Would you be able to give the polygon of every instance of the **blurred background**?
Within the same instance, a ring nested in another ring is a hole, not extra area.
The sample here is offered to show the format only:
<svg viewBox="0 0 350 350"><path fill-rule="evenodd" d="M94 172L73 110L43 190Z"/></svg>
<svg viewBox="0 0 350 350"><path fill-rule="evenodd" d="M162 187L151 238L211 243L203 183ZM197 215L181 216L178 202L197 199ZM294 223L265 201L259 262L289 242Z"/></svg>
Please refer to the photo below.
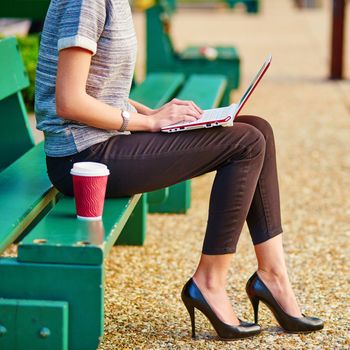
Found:
<svg viewBox="0 0 350 350"><path fill-rule="evenodd" d="M229 61L236 67L230 98L232 102L238 100L269 52L273 55L272 65L241 113L259 115L267 119L274 128L277 148L284 229L284 239L291 279L302 308L308 314L315 315L327 321L324 331L308 335L282 335L269 312L263 315L265 334L255 339L235 342L235 348L246 349L350 349L349 333L350 317L349 313L350 197L350 90L349 0L196 0L162 1L140 0L132 3L134 21L139 45L135 83L141 82L149 72L172 60L182 61L184 71L189 60L205 59L216 64L220 59ZM208 174L193 181L192 207L186 216L151 214L145 247L116 247L107 263L106 318L105 339L99 349L230 349L232 344L204 341L213 338L213 333L204 333L198 342L190 339L188 315L181 305L179 294L183 283L193 272L200 253L206 221L211 184L215 174ZM34 0L26 9L22 0L12 0L0 5L0 32L2 36L16 35L32 84L23 93L37 141L42 140L42 135L35 131L33 108L35 69L37 61L39 36L48 1ZM252 314L244 293L244 283L255 268L255 260L248 232L245 227L232 267L229 288L238 314L251 320ZM205 320L201 319L202 330L209 329ZM220 74L225 74L225 69L218 68Z"/></svg>

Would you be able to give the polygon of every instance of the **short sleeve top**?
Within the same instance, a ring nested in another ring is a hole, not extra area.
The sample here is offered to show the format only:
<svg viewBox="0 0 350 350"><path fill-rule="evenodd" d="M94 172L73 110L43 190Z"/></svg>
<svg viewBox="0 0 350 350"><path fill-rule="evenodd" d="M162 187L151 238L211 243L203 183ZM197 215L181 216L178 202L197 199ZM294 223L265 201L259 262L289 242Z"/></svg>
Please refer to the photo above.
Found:
<svg viewBox="0 0 350 350"><path fill-rule="evenodd" d="M81 151L95 144L106 140L120 132L95 128L78 122L61 118L56 112L56 103L55 96L58 55L59 50L70 47L79 47L92 51L92 59L87 81L86 92L91 96L112 106L129 111L135 111L134 107L129 104L128 100L135 66L137 45L135 32L128 0L52 0L45 21L40 44L39 57L36 75L35 98L35 112L38 129L44 131L45 141L45 151L48 156L59 157L71 155Z"/></svg>

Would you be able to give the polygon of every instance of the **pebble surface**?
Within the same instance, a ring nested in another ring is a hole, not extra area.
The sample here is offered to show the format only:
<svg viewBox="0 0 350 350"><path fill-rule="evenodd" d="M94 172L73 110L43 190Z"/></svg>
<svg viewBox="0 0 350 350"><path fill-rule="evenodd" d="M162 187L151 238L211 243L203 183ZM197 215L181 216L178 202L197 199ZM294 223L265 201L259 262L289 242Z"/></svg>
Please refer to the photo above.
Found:
<svg viewBox="0 0 350 350"><path fill-rule="evenodd" d="M273 53L273 63L267 75L246 106L243 113L263 116L272 124L276 138L285 248L290 277L301 308L307 314L325 319L324 331L301 335L284 334L266 307L261 306L260 321L263 328L262 334L254 338L229 342L219 341L209 323L200 313L196 312L198 340L192 340L190 336L190 319L180 299L181 288L194 271L199 259L206 223L210 189L215 174L211 173L193 180L192 206L187 215L149 215L146 243L144 247L114 247L106 262L105 331L99 350L154 349L310 349L319 350L350 349L350 265L350 85L348 80L341 82L327 81L331 13L330 2L323 1L323 8L303 11L294 9L290 0L264 0L261 14L251 17L242 11L214 10L179 10L174 18L173 29L176 45L180 49L194 43L237 46L242 58L242 82L240 90L232 95L235 101L254 74L269 51ZM230 270L228 290L235 310L242 319L253 320L252 309L244 290L245 283L257 267L248 231L245 226ZM143 37L144 19L141 14L135 13L135 24L139 38L140 53L137 72L143 72ZM345 73L349 79L350 67L347 63ZM15 248L10 248L5 255L12 255ZM348 48L346 59L349 64L350 53ZM350 29L348 20L346 32Z"/></svg>
<svg viewBox="0 0 350 350"><path fill-rule="evenodd" d="M301 335L284 334L266 307L261 307L260 322L263 328L262 334L252 339L229 342L219 341L210 324L200 313L196 312L198 340L192 340L190 336L190 319L180 299L181 288L194 271L199 258L207 219L208 201L214 173L193 179L192 207L187 215L149 215L147 239L144 247L116 247L107 261L106 282L106 308L105 335L99 350L130 349L315 349L350 349L350 276L349 272L350 240L350 83L327 81L330 14L330 5L325 3L322 9L297 11L288 0L264 0L261 15L250 16L238 11L201 11L179 10L175 16L173 26L175 43L180 49L196 42L214 45L236 45L242 58L242 82L240 90L232 95L235 101L254 74L269 51L273 53L273 62L267 75L246 106L243 113L260 115L269 120L274 129L277 147L285 248L290 277L301 308L307 314L322 318L326 321L324 331ZM256 262L249 234L245 227L240 239L237 253L233 259L229 277L229 294L237 314L244 319L253 320L252 308L244 292L245 283L256 268ZM141 15L135 14L136 29L141 33L144 23ZM142 52L143 42L141 36L139 41ZM138 68L142 71L142 56ZM350 69L346 66L347 76Z"/></svg>

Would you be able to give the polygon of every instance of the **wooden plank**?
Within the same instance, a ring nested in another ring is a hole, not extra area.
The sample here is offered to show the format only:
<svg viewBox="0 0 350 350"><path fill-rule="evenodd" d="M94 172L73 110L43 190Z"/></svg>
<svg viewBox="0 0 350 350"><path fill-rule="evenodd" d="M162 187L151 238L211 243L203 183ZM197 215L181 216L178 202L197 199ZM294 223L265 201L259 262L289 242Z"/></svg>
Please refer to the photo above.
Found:
<svg viewBox="0 0 350 350"><path fill-rule="evenodd" d="M63 197L50 212L24 239L19 245L18 250L18 261L23 262L35 262L52 263L73 264L96 265L102 264L104 258L113 246L126 222L140 198L140 194L130 197L111 199L106 200L104 210L102 221L82 221L77 219L76 215L74 198L67 197Z"/></svg>
<svg viewBox="0 0 350 350"><path fill-rule="evenodd" d="M225 90L227 82L226 77L222 75L209 75L195 74L191 75L186 84L177 97L184 100L193 100L200 108L205 109L213 108L214 106L218 106Z"/></svg>
<svg viewBox="0 0 350 350"><path fill-rule="evenodd" d="M2 210L0 218L0 254L5 250L7 246L13 242L49 204L51 201L55 200L57 194L57 190L53 188L46 171L46 165L43 144L39 144L20 158L20 159L0 173L0 206Z"/></svg>
<svg viewBox="0 0 350 350"><path fill-rule="evenodd" d="M0 348L5 349L28 350L28 343L32 349L68 350L68 312L69 304L64 301L33 300L11 299L6 299L0 298L0 312L1 326L7 328L6 336L0 337Z"/></svg>
<svg viewBox="0 0 350 350"><path fill-rule="evenodd" d="M153 109L157 109L166 103L175 96L177 92L183 83L185 79L184 74L178 73L152 73L147 76L145 80L131 91L130 98L147 106Z"/></svg>
<svg viewBox="0 0 350 350"><path fill-rule="evenodd" d="M104 297L104 265L96 265L92 266L80 265L45 264L35 263L19 263L15 258L2 258L0 261L0 294L1 298L11 299L32 300L45 300L62 301L67 302L69 306L68 337L68 350L96 350L100 341L103 337ZM25 350L51 350L50 346L40 348L29 341ZM0 350L17 350L16 346L4 347L0 346Z"/></svg>
<svg viewBox="0 0 350 350"><path fill-rule="evenodd" d="M344 35L345 17L345 10L346 0L333 0L332 30L331 55L330 78L336 80L343 79L343 65L344 45L345 33Z"/></svg>
<svg viewBox="0 0 350 350"><path fill-rule="evenodd" d="M7 151L5 152L1 152L0 157L0 171L14 162L23 155L35 145L34 139L27 115L26 109L20 92L16 92L16 93L0 101L0 115L1 121L7 128L0 128L0 148Z"/></svg>
<svg viewBox="0 0 350 350"><path fill-rule="evenodd" d="M0 101L7 97L16 93L29 86L29 80L23 64L17 43L16 38L6 38L0 41L0 83ZM3 6L1 4L0 8Z"/></svg>

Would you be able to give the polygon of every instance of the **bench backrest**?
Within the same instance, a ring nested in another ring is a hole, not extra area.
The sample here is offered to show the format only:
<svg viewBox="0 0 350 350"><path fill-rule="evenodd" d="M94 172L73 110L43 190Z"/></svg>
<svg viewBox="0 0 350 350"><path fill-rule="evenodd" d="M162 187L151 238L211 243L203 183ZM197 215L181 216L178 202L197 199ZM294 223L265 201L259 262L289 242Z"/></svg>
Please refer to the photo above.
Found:
<svg viewBox="0 0 350 350"><path fill-rule="evenodd" d="M173 63L174 57L176 54L170 33L170 27L171 15L165 6L160 3L150 8L146 12L146 46L147 72L160 71L159 67L168 67ZM159 69L151 69L154 65Z"/></svg>
<svg viewBox="0 0 350 350"><path fill-rule="evenodd" d="M30 128L24 103L20 91L29 85L28 77L20 55L18 46L15 38L7 38L0 41L0 117L2 125L0 129L0 148L2 151L0 157L0 170L8 166L34 146L34 139Z"/></svg>

